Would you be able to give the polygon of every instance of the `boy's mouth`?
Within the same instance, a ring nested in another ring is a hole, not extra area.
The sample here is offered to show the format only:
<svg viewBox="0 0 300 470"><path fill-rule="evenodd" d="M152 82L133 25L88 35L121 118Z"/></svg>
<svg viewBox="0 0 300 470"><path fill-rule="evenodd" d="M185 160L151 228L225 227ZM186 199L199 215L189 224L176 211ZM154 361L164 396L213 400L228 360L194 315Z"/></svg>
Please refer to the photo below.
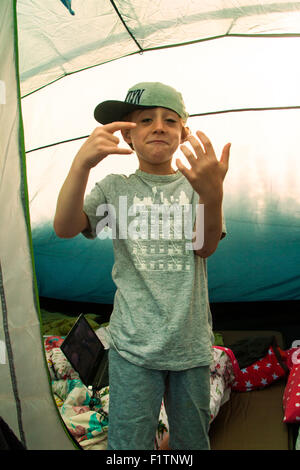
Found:
<svg viewBox="0 0 300 470"><path fill-rule="evenodd" d="M167 142L163 140L154 140L147 142L149 143L162 144L166 144L167 146Z"/></svg>

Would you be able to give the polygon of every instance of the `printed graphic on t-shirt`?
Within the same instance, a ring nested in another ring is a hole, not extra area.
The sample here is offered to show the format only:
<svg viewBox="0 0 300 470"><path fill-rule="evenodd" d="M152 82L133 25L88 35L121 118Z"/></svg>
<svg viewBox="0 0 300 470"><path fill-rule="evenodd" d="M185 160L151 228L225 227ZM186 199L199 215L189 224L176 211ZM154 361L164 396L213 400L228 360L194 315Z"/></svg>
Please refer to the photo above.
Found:
<svg viewBox="0 0 300 470"><path fill-rule="evenodd" d="M191 258L187 243L191 241L192 235L192 208L188 197L182 189L177 197L171 195L169 199L164 195L163 191L158 191L157 187L152 187L153 196L139 198L138 194L134 196L130 215L135 215L135 219L129 222L128 229L132 258L137 269L141 271L164 271L168 272L191 271Z"/></svg>

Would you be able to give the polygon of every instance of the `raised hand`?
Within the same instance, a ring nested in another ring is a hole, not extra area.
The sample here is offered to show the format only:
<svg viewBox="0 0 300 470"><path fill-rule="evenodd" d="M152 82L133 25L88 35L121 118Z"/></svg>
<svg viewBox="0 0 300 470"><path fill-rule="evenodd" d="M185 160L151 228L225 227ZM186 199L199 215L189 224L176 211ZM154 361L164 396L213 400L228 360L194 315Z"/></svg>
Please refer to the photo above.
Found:
<svg viewBox="0 0 300 470"><path fill-rule="evenodd" d="M217 159L212 145L207 136L202 131L197 131L196 134L199 140L194 135L189 135L186 140L190 142L194 150L194 154L186 145L182 144L180 148L190 164L192 168L188 169L179 159L176 159L176 163L178 168L188 180L192 186L199 195L203 201L214 200L223 196L223 182L227 172L229 163L230 143L229 143L224 146L220 160Z"/></svg>
<svg viewBox="0 0 300 470"><path fill-rule="evenodd" d="M123 148L119 147L120 139L113 134L120 130L132 129L137 125L132 122L114 122L95 129L81 147L76 156L76 160L87 169L90 169L94 167L102 160L110 154L121 154L128 155L134 152L129 148Z"/></svg>

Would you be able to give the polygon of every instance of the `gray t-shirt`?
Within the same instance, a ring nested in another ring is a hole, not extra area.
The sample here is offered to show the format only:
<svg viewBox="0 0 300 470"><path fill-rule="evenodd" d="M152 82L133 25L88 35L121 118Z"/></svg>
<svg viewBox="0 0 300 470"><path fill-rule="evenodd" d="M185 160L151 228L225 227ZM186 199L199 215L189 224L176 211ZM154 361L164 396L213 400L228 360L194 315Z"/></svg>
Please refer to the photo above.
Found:
<svg viewBox="0 0 300 470"><path fill-rule="evenodd" d="M120 355L132 363L148 368L166 370L182 370L202 365L208 365L211 361L211 349L213 338L208 297L206 260L194 254L191 244L196 212L199 196L180 172L168 175L155 175L138 170L129 176L111 174L97 183L91 192L85 199L84 210L89 219L92 230L83 234L89 238L111 236L113 240L115 262L113 267L112 276L117 288L114 300L114 306L108 329L110 346L116 349ZM106 224L110 225L110 230L103 228Z"/></svg>

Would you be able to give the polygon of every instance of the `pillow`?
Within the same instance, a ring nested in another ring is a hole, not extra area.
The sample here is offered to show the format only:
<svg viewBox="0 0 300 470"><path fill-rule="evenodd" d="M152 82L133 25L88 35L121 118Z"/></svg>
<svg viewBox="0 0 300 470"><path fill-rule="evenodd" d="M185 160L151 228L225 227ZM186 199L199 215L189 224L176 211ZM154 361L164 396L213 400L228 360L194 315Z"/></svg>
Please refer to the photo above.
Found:
<svg viewBox="0 0 300 470"><path fill-rule="evenodd" d="M289 376L287 384L285 388L283 399L284 415L283 421L287 423L300 423L300 365L299 361L300 357L300 349L296 350L292 350L293 354L289 357L294 360L294 364L291 367Z"/></svg>
<svg viewBox="0 0 300 470"><path fill-rule="evenodd" d="M64 337L59 336L55 336L51 335L53 336L45 336L44 339L44 346L46 351L49 351L53 349L54 348L60 347L64 340Z"/></svg>
<svg viewBox="0 0 300 470"><path fill-rule="evenodd" d="M52 380L56 380L63 379L63 380L70 379L78 379L79 377L78 373L75 371L64 355L60 348L61 344L63 343L64 339L63 337L55 336L49 336L44 339L44 343L47 362L50 374Z"/></svg>
<svg viewBox="0 0 300 470"><path fill-rule="evenodd" d="M278 380L286 374L287 368L281 360L280 355L273 346L270 346L267 353L264 357L245 368L241 369L239 367L235 367L235 380L232 385L232 389L237 391L244 392L263 388Z"/></svg>
<svg viewBox="0 0 300 470"><path fill-rule="evenodd" d="M211 412L210 421L211 423L214 420L218 413L221 406L230 399L231 385L232 381L234 380L233 367L232 363L229 357L224 348L218 347L213 346L213 360L210 366L210 414Z"/></svg>
<svg viewBox="0 0 300 470"><path fill-rule="evenodd" d="M53 364L53 368L55 375L58 380L61 379L65 380L70 379L79 379L79 375L73 368L63 353L60 348L53 348L49 353L49 358Z"/></svg>

